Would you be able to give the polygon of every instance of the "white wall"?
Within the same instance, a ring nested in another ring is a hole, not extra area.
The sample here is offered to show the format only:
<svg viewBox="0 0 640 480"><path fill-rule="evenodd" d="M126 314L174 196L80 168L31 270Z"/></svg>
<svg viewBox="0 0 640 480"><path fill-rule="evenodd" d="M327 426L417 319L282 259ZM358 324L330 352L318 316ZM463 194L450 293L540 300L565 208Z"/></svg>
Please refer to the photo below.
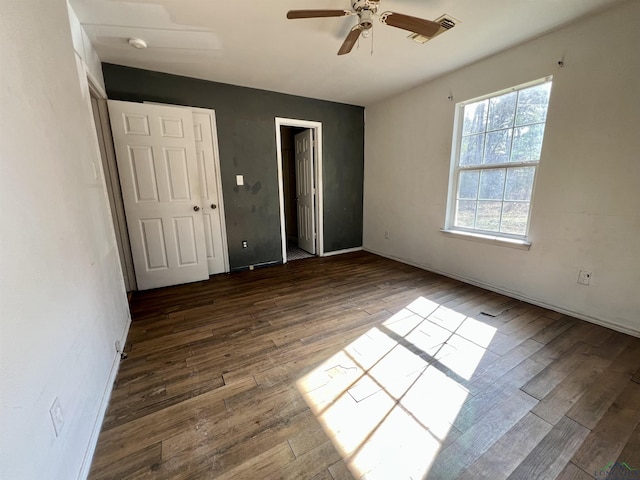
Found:
<svg viewBox="0 0 640 480"><path fill-rule="evenodd" d="M640 2L631 1L479 62L400 95L366 108L364 245L365 249L500 291L640 335L640 56ZM554 78L541 161L534 196L530 231L531 249L527 251L455 238L438 231L444 226L455 103L543 77L551 74ZM579 269L593 271L590 287L577 284ZM557 62L564 57L565 66L559 69ZM390 231L390 238L385 241L384 230ZM428 42L424 52L428 60ZM446 98L453 93L453 103Z"/></svg>
<svg viewBox="0 0 640 480"><path fill-rule="evenodd" d="M85 474L87 465L82 462L91 454L118 361L113 342L124 339L128 327L129 315L95 137L86 100L86 85L81 85L73 48L66 0L32 0L27 2L3 0L0 4L0 336L0 479L72 479ZM60 437L56 438L48 410L57 396L60 400L65 421Z"/></svg>

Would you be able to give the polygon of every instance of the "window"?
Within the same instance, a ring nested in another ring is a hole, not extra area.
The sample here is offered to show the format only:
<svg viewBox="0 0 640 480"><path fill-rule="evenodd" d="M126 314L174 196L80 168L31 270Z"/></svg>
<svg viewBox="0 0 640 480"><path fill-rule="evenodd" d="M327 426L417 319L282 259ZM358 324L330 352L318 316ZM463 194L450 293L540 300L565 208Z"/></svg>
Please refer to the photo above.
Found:
<svg viewBox="0 0 640 480"><path fill-rule="evenodd" d="M526 240L534 181L542 147L547 111L551 87L551 78L457 104L454 132L454 143L446 230L468 232L515 239Z"/></svg>

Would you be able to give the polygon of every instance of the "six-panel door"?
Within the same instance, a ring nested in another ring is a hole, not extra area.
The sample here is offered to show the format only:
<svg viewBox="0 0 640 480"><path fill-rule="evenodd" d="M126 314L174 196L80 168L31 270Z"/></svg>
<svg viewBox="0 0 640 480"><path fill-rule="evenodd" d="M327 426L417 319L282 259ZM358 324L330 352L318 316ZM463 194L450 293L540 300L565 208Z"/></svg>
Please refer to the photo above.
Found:
<svg viewBox="0 0 640 480"><path fill-rule="evenodd" d="M298 247L312 254L316 253L315 239L314 192L315 191L314 180L313 145L313 133L311 129L308 129L295 135L295 157L296 179L296 189L298 220Z"/></svg>
<svg viewBox="0 0 640 480"><path fill-rule="evenodd" d="M208 272L204 228L202 202L194 137L193 117L189 109L116 101L109 101L110 118L138 288L142 290L208 279Z"/></svg>

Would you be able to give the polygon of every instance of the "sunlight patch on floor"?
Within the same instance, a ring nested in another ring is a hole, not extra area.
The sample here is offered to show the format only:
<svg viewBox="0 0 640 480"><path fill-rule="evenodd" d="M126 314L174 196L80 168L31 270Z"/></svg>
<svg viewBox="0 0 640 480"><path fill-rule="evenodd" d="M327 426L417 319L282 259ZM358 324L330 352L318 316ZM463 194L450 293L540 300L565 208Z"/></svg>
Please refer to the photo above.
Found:
<svg viewBox="0 0 640 480"><path fill-rule="evenodd" d="M297 387L356 478L366 475L366 479L420 479L426 475L441 449L451 442L452 425L469 394L465 386L487 353L486 349L495 334L496 328L419 296L405 308L393 315L381 325L371 329L309 373L297 381Z"/></svg>

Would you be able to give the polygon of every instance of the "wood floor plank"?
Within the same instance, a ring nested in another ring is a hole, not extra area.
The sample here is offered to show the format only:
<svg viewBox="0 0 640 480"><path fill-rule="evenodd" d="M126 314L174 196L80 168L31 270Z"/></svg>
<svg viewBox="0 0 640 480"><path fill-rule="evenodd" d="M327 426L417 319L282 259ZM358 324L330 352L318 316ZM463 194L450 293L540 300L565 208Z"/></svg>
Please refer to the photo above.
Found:
<svg viewBox="0 0 640 480"><path fill-rule="evenodd" d="M331 442L328 441L301 455L294 460L284 465L276 472L265 478L277 479L301 479L312 478L326 470L328 464L332 464L342 459Z"/></svg>
<svg viewBox="0 0 640 480"><path fill-rule="evenodd" d="M243 381L228 385L185 401L111 429L102 432L96 454L94 464L98 467L109 464L118 458L131 452L172 436L186 429L194 428L201 419L212 418L225 412L224 398L230 394L250 388L255 385L255 381L252 377Z"/></svg>
<svg viewBox="0 0 640 480"><path fill-rule="evenodd" d="M328 470L333 480L354 480L354 476L349 469L343 459L339 461L329 466Z"/></svg>
<svg viewBox="0 0 640 480"><path fill-rule="evenodd" d="M566 415L589 429L593 429L610 407L614 401L626 387L633 372L640 363L640 348L637 343L632 343L614 359L604 372L597 378L581 398L571 408Z"/></svg>
<svg viewBox="0 0 640 480"><path fill-rule="evenodd" d="M617 459L617 463L621 464L625 463L630 466L640 471L640 424L638 424L628 440L626 444Z"/></svg>
<svg viewBox="0 0 640 480"><path fill-rule="evenodd" d="M592 475L588 474L579 468L573 463L569 462L563 470L558 476L555 480L593 480L594 478Z"/></svg>
<svg viewBox="0 0 640 480"><path fill-rule="evenodd" d="M566 378L586 360L591 350L590 346L579 341L574 347L571 352L550 364L535 377L522 387L523 391L538 399L542 399L547 395L561 382Z"/></svg>
<svg viewBox="0 0 640 480"><path fill-rule="evenodd" d="M571 461L583 470L589 472L601 469L610 462L618 458L635 429L640 422L640 384L629 381L625 388L615 400L604 416L596 425L584 442L576 452Z"/></svg>
<svg viewBox="0 0 640 480"><path fill-rule="evenodd" d="M157 442L135 451L118 459L118 461L112 464L107 464L102 466L94 465L90 473L91 478L98 480L115 479L123 478L131 472L136 472L139 476L142 471L151 470L153 466L161 461L161 442Z"/></svg>
<svg viewBox="0 0 640 480"><path fill-rule="evenodd" d="M543 366L531 360L527 359L506 374L499 378L489 387L483 390L479 393L467 399L462 406L453 423L455 427L464 432L474 425L478 420L488 412L494 409L497 404L508 399L518 389L541 371Z"/></svg>
<svg viewBox="0 0 640 480"><path fill-rule="evenodd" d="M453 443L446 448L440 453L430 469L426 478L438 479L443 478L455 478L473 463L507 432L524 417L537 402L534 398L516 389L514 393L479 420Z"/></svg>
<svg viewBox="0 0 640 480"><path fill-rule="evenodd" d="M277 475L278 471L288 463L292 461L295 457L288 443L282 442L274 447L244 462L220 475L216 476L217 480L252 480L258 478L266 478Z"/></svg>
<svg viewBox="0 0 640 480"><path fill-rule="evenodd" d="M363 251L336 256L306 259L278 266L212 277L207 281L134 293L131 306L133 321L125 347L130 356L121 362L88 478L127 480L199 480L213 478L344 480L440 478L578 478L603 461L637 462L639 428L634 401L640 378L640 340L514 299Z"/></svg>
<svg viewBox="0 0 640 480"><path fill-rule="evenodd" d="M534 375L539 373L545 366L530 359L531 356L540 349L543 345L533 340L529 339L518 346L506 354L502 356L487 368L482 370L478 369L474 372L468 387L472 394L476 395L485 389L494 386L497 381L526 361L531 366L531 370L536 370ZM531 379L531 377L525 380L518 388Z"/></svg>
<svg viewBox="0 0 640 480"><path fill-rule="evenodd" d="M556 478L562 471L574 453L580 446L589 433L589 430L564 416L540 442L531 452L507 478L511 480L530 479L551 480Z"/></svg>
<svg viewBox="0 0 640 480"><path fill-rule="evenodd" d="M561 335L552 340L532 356L532 359L546 366L557 360L573 350L575 345L591 332L591 326L585 322L578 322L569 328Z"/></svg>
<svg viewBox="0 0 640 480"><path fill-rule="evenodd" d="M531 411L554 426L565 414L580 398L591 385L598 379L599 375L603 372L609 361L594 355L590 355L580 366L580 368L564 381L556 386L545 396L541 400Z"/></svg>
<svg viewBox="0 0 640 480"><path fill-rule="evenodd" d="M498 480L505 479L526 457L548 433L552 429L552 425L532 413L528 413L495 443L492 447L461 474L457 477L459 480L474 479Z"/></svg>
<svg viewBox="0 0 640 480"><path fill-rule="evenodd" d="M316 447L320 446L327 441L327 437L319 423L315 423L309 428L304 429L288 439L288 443L296 458Z"/></svg>
<svg viewBox="0 0 640 480"><path fill-rule="evenodd" d="M331 474L328 470L325 469L311 478L311 480L333 480L333 478Z"/></svg>
<svg viewBox="0 0 640 480"><path fill-rule="evenodd" d="M562 334L577 323L577 319L565 316L560 317L562 318L557 319L535 334L532 338L533 340L546 345L547 344ZM546 313L545 316L549 316Z"/></svg>
<svg viewBox="0 0 640 480"><path fill-rule="evenodd" d="M317 420L299 399L294 403L288 403L279 407L277 403L252 410L249 404L246 409L218 417L213 421L203 423L197 428L185 430L163 441L163 457L162 472L173 479L185 465L199 472L207 472L207 476L214 477L245 462L248 458L252 458L271 448L304 430L312 427Z"/></svg>

